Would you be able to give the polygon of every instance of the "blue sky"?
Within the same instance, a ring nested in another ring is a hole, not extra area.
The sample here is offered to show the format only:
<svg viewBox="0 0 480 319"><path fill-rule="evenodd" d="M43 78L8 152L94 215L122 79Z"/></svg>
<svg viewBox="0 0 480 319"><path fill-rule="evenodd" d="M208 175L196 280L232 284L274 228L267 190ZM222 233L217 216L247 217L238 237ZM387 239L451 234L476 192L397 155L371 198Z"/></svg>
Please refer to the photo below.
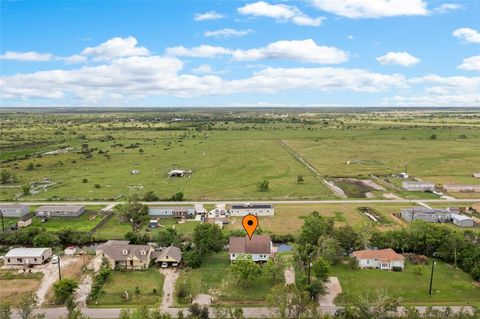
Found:
<svg viewBox="0 0 480 319"><path fill-rule="evenodd" d="M480 1L376 0L305 0L301 1L1 1L1 38L0 42L1 106L351 106L480 106Z"/></svg>

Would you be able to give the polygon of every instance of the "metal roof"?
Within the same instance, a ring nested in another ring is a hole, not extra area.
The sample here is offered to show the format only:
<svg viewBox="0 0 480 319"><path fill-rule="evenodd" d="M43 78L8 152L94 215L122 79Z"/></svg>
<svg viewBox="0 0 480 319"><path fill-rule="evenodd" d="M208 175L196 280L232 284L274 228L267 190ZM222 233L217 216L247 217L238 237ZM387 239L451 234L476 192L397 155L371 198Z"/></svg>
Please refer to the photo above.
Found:
<svg viewBox="0 0 480 319"><path fill-rule="evenodd" d="M270 204L233 204L232 207L234 209L252 209L250 208L257 209L264 208L264 209L268 208L272 208L272 205Z"/></svg>
<svg viewBox="0 0 480 319"><path fill-rule="evenodd" d="M40 257L45 251L51 249L49 248L12 248L5 256L6 258L15 257Z"/></svg>

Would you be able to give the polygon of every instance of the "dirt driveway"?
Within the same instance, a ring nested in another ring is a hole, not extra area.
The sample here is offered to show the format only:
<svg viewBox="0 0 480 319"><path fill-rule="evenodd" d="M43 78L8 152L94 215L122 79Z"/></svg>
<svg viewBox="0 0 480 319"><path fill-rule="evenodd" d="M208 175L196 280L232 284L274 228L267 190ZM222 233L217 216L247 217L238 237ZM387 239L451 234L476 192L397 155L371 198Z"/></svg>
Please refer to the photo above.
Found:
<svg viewBox="0 0 480 319"><path fill-rule="evenodd" d="M44 276L41 282L40 286L37 291L37 294L39 305L44 304L46 296L51 286L59 279L58 264L53 264L50 262L42 267L34 268L31 272L40 272L44 274ZM69 265L74 262L79 261L74 258L61 258L60 263L62 270Z"/></svg>
<svg viewBox="0 0 480 319"><path fill-rule="evenodd" d="M335 306L334 301L337 295L341 293L342 291L339 281L337 277L329 277L329 278L325 285L326 287L326 294L319 297L319 303L320 307L333 307Z"/></svg>
<svg viewBox="0 0 480 319"><path fill-rule="evenodd" d="M179 273L176 269L159 269L159 272L162 273L165 277L164 279L162 301L161 305L161 309L164 310L168 308L173 307L174 303L174 295L176 280L178 279Z"/></svg>

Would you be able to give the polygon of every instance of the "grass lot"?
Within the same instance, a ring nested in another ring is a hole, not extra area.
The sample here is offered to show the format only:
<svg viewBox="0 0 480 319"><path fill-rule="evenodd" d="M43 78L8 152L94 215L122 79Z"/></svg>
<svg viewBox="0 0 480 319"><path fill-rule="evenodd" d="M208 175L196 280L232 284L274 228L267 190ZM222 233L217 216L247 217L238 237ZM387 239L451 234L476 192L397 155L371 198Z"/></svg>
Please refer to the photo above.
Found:
<svg viewBox="0 0 480 319"><path fill-rule="evenodd" d="M350 302L357 296L371 293L373 298L378 291L382 290L387 293L390 298L398 298L403 304L414 305L466 305L472 302L480 300L480 287L476 286L470 276L460 270L455 270L450 266L442 262L437 262L435 267L432 296L428 296L430 273L431 265L419 266L422 268L420 276L414 272L414 265L406 264L405 270L401 272L392 272L375 269L365 269L353 271L345 265L332 266L331 275L339 278L343 293L337 297L337 303L342 304Z"/></svg>
<svg viewBox="0 0 480 319"><path fill-rule="evenodd" d="M98 299L89 306L102 307L129 307L141 305L158 305L161 301L164 277L154 266L145 271L129 271L127 272L113 271L111 276L106 282ZM125 299L125 290L128 294L129 298ZM135 292L137 286L139 289L139 293ZM157 292L153 292L155 288Z"/></svg>
<svg viewBox="0 0 480 319"><path fill-rule="evenodd" d="M39 273L19 273L10 271L6 271L0 270L0 300L3 302L8 302L13 304L19 300L22 296L32 291L36 291L40 285L41 279L43 278L43 274Z"/></svg>
<svg viewBox="0 0 480 319"><path fill-rule="evenodd" d="M323 217L334 217L336 226L341 226L347 224L354 225L368 220L365 216L358 211L357 207L366 206L374 208L378 214L382 214L382 217L393 222L391 225L383 225L378 228L385 229L398 226L391 217L391 213L399 212L401 208L410 207L410 204L392 203L393 204L385 203L373 203L369 205L353 204L316 204L288 205L284 204L275 205L275 215L272 217L259 217L259 227L263 230L275 234L295 234L304 222L304 217L317 210ZM230 224L226 226L226 229L242 229L240 217L230 217Z"/></svg>
<svg viewBox="0 0 480 319"><path fill-rule="evenodd" d="M199 294L210 294L213 298L213 303L218 304L243 305L247 306L252 305L264 305L266 297L274 285L273 280L270 276L262 275L253 288L245 289L235 283L230 272L230 264L229 257L227 252L221 252L207 258L202 262L201 268L188 270L188 269L183 270L177 281L177 288L184 282L190 289L193 297ZM186 306L187 304L182 302L177 298L176 303L180 306Z"/></svg>
<svg viewBox="0 0 480 319"><path fill-rule="evenodd" d="M102 227L97 228L93 235L96 240L122 239L124 239L124 236L127 232L132 231L132 226L127 223L120 222L115 214L108 219L106 223L101 226Z"/></svg>
<svg viewBox="0 0 480 319"><path fill-rule="evenodd" d="M43 223L41 222L42 218L38 217L33 217L32 223L29 227L37 227L44 228L50 231L57 231L68 228L79 231L90 231L102 220L102 216L96 211L88 210L83 214L78 217L53 217L49 218L47 222Z"/></svg>

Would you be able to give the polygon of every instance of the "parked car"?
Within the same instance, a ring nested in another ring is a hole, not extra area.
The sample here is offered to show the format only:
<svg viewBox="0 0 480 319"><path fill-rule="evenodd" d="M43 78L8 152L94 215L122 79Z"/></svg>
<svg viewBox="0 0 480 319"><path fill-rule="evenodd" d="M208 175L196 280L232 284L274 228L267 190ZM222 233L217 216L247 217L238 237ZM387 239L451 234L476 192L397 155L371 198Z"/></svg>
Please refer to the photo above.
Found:
<svg viewBox="0 0 480 319"><path fill-rule="evenodd" d="M161 268L167 268L168 267L168 263L167 262L163 262L161 265Z"/></svg>
<svg viewBox="0 0 480 319"><path fill-rule="evenodd" d="M51 260L52 264L56 264L59 263L60 259L59 260L59 256L55 255L53 255Z"/></svg>

